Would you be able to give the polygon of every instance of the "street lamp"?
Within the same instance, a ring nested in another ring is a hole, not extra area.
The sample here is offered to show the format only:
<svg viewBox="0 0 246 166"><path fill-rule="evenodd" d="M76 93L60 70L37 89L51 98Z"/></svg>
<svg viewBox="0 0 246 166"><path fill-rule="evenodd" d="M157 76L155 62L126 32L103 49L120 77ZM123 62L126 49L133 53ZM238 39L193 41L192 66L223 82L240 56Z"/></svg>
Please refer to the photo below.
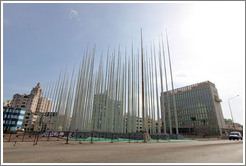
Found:
<svg viewBox="0 0 246 166"><path fill-rule="evenodd" d="M235 129L235 127L232 113L230 104L230 100L235 98L239 96L239 95L232 97L228 99L229 106L232 120L233 126L234 131Z"/></svg>

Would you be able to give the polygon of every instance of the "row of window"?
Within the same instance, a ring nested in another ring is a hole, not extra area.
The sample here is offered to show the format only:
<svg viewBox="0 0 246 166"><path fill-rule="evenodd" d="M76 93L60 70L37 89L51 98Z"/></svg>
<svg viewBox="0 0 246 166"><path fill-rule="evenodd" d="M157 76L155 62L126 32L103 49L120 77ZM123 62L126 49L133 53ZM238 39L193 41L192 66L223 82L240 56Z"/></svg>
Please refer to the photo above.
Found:
<svg viewBox="0 0 246 166"><path fill-rule="evenodd" d="M25 116L21 116L13 114L4 114L3 117L6 118L19 119L23 119L24 117Z"/></svg>
<svg viewBox="0 0 246 166"><path fill-rule="evenodd" d="M193 117L197 119L197 120L202 119L208 119L208 114L195 114L197 115L192 115L178 116L178 119L183 120L191 120L192 118Z"/></svg>
<svg viewBox="0 0 246 166"><path fill-rule="evenodd" d="M4 114L5 112L8 113L12 113L23 114L26 112L24 110L16 109L4 109Z"/></svg>
<svg viewBox="0 0 246 166"><path fill-rule="evenodd" d="M182 121L183 120L191 120L193 116L196 120L209 119L216 119L216 115L213 113L197 113L195 114L189 114L183 115L179 114L177 115L178 119ZM171 118L174 119L174 115L172 114L171 113ZM167 118L169 117L167 112L166 114L166 118Z"/></svg>
<svg viewBox="0 0 246 166"><path fill-rule="evenodd" d="M210 96L211 96L211 92L209 88L204 88L206 89L200 89L187 92L186 92L179 94L175 95L175 97L177 100L182 99L193 98L201 96L207 96L205 95Z"/></svg>
<svg viewBox="0 0 246 166"><path fill-rule="evenodd" d="M22 125L22 121L15 121L3 120L3 124L7 124L16 125Z"/></svg>
<svg viewBox="0 0 246 166"><path fill-rule="evenodd" d="M214 107L199 107L201 108L186 109L177 109L177 114L180 115L192 114L196 114L205 113L214 112Z"/></svg>
<svg viewBox="0 0 246 166"><path fill-rule="evenodd" d="M212 101L212 97L211 92L209 88L205 88L207 89L201 89L188 92L186 92L179 94L175 94L176 104L182 103L186 102L184 103L191 102L195 102L210 101L208 100ZM166 97L162 98L162 100L167 101L172 105L173 101L173 96L169 96L168 98Z"/></svg>
<svg viewBox="0 0 246 166"><path fill-rule="evenodd" d="M215 119L208 119L204 121L202 120L190 121L192 120L182 121L178 121L178 125L181 126L187 125L190 126L195 126L193 125L198 126L214 125L217 124L217 120ZM174 121L173 124L175 124Z"/></svg>
<svg viewBox="0 0 246 166"><path fill-rule="evenodd" d="M204 106L211 106L213 105L213 101L211 97L210 95L210 97L206 96L202 96L204 97L192 98L184 100L176 100L176 107L179 108L186 108L184 107L192 108ZM173 106L173 102L171 101L172 102L165 101L164 106L167 107L168 105Z"/></svg>

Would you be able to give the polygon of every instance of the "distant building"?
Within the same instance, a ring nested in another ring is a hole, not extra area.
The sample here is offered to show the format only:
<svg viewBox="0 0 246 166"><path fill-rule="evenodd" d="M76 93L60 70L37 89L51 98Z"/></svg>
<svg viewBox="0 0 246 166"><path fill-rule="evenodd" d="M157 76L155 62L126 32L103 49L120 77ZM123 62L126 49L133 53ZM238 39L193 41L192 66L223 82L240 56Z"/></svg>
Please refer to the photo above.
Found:
<svg viewBox="0 0 246 166"><path fill-rule="evenodd" d="M22 127L24 130L25 131L34 131L35 120L36 121L38 117L38 114L36 113L34 113L30 111L26 111L25 115L24 116Z"/></svg>
<svg viewBox="0 0 246 166"><path fill-rule="evenodd" d="M136 131L138 132L142 132L143 125L142 118L140 118L136 117Z"/></svg>
<svg viewBox="0 0 246 166"><path fill-rule="evenodd" d="M39 82L31 91L31 92L29 95L25 94L21 95L19 94L15 94L13 97L12 102L10 102L10 106L16 108L25 109L26 111L23 121L22 127L23 127L25 131L33 131L35 126L35 121L42 115L39 113L50 112L51 112L52 102L52 101L44 97L42 97L43 93L43 90L41 89L41 85Z"/></svg>
<svg viewBox="0 0 246 166"><path fill-rule="evenodd" d="M92 117L92 121L93 131L115 132L122 132L123 130L123 115L121 114L122 110L122 103L123 102L110 99L108 95L107 97L107 94L95 94L94 97L93 110Z"/></svg>
<svg viewBox="0 0 246 166"><path fill-rule="evenodd" d="M38 103L43 93L42 89L41 88L41 84L39 83L38 82L37 86L32 89L31 94L28 95L24 94L25 95L16 94L14 95L12 101L12 105L10 106L17 108L22 108L32 112L37 112Z"/></svg>
<svg viewBox="0 0 246 166"><path fill-rule="evenodd" d="M57 113L55 112L46 112L44 113L39 113L39 115L36 121L35 122L34 130L37 131L52 131L54 129L55 123L57 119Z"/></svg>
<svg viewBox="0 0 246 166"><path fill-rule="evenodd" d="M150 132L148 133L154 134L152 133L157 133L158 129L158 123L157 119L156 121L152 119L149 117L148 116L148 121L147 120L146 118L146 122L149 122L148 123L147 127L146 125L148 131ZM140 117L138 122L138 117L136 117L136 132L142 132L143 126L143 122L142 117L141 119Z"/></svg>
<svg viewBox="0 0 246 166"><path fill-rule="evenodd" d="M16 108L10 107L3 107L3 130L4 132L11 131L17 131L22 128L23 118L24 120L24 115L26 111L25 109Z"/></svg>
<svg viewBox="0 0 246 166"><path fill-rule="evenodd" d="M241 130L242 131L243 130L243 126L242 125L238 123L236 123L232 124L234 123L227 124L226 122L226 128L228 129L237 130Z"/></svg>
<svg viewBox="0 0 246 166"><path fill-rule="evenodd" d="M52 101L46 98L42 97L43 93L43 90L41 89L41 85L39 82L36 87L34 87L29 95L25 94L24 95L16 94L14 95L12 100L11 107L17 108L21 108L26 109L26 110L34 113L39 112L50 112L52 103Z"/></svg>
<svg viewBox="0 0 246 166"><path fill-rule="evenodd" d="M7 100L7 101L3 103L3 107L11 107L12 100Z"/></svg>
<svg viewBox="0 0 246 166"><path fill-rule="evenodd" d="M225 134L222 132L222 128L225 128L225 124L223 116L220 102L222 101L219 97L218 92L214 84L209 81L199 83L192 85L180 88L174 90L176 104L177 114L178 128L180 134L199 134L216 135L220 135ZM171 127L174 134L175 132L175 122L173 100L173 95L171 91L161 93L161 108L162 118L165 118L167 132L169 132L169 121L168 106L168 102L170 103L171 121Z"/></svg>
<svg viewBox="0 0 246 166"><path fill-rule="evenodd" d="M41 97L38 102L37 109L36 113L37 112L41 112L42 113L47 112L51 112L52 101L44 97Z"/></svg>

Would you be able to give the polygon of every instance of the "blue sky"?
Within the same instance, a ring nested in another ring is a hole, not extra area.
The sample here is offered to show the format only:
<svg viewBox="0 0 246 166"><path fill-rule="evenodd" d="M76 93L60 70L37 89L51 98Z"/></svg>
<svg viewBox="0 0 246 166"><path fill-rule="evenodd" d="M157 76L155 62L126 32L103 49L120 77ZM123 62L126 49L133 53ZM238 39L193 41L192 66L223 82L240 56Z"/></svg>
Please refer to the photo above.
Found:
<svg viewBox="0 0 246 166"><path fill-rule="evenodd" d="M218 90L220 97L223 101L222 106L223 113L226 118L230 118L228 102L229 98L239 94L239 97L231 100L231 104L234 115L235 122L243 123L245 93L245 15L244 2L185 2L179 3L114 3L100 4L76 3L3 3L3 101L10 100L15 93L29 93L32 88L40 81L42 86L46 83L57 79L61 68L77 66L82 59L82 55L88 44L92 47L95 43L97 48L97 56L102 51L106 52L109 45L111 51L118 48L119 43L123 50L125 47L130 48L132 42L137 49L140 45L140 28L143 28L143 38L146 46L152 41L157 39L168 28L172 60L175 88L209 80L215 84Z"/></svg>

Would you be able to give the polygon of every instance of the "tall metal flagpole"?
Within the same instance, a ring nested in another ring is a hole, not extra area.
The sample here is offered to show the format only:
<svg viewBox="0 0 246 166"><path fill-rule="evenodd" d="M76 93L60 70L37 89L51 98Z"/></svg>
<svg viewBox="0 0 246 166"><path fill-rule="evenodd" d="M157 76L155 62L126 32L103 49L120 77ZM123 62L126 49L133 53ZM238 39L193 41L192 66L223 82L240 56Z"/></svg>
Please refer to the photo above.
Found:
<svg viewBox="0 0 246 166"><path fill-rule="evenodd" d="M155 86L153 80L154 80L154 76L153 71L154 73L153 68L153 57L151 57L151 81L152 79L151 84L151 92L152 110L151 108L152 112L152 130L155 135L156 131L156 126L157 128L156 123L155 119L156 121L155 107L154 100L155 102L154 95L154 91L155 87L154 89Z"/></svg>
<svg viewBox="0 0 246 166"><path fill-rule="evenodd" d="M125 70L124 68L125 66L123 62L122 67L122 79L123 77L122 81L122 85L121 83L122 88L121 95L121 104L122 102L121 110L120 123L121 121L120 125L121 125L120 129L120 133L124 133L124 116L125 118L124 113L124 109L125 105L124 94L125 88L124 84L125 80L125 74L124 76Z"/></svg>
<svg viewBox="0 0 246 166"><path fill-rule="evenodd" d="M162 105L160 105L161 109L162 125L163 131L165 135L166 133L166 121L165 117L166 119L165 113L166 115L166 111L164 107L164 99L163 97L163 102L159 103ZM160 38L159 40L159 67L160 71L161 85L161 93L164 93L163 89L163 85L162 70L161 55L161 49ZM163 57L164 55L164 47L163 49Z"/></svg>
<svg viewBox="0 0 246 166"><path fill-rule="evenodd" d="M139 133L140 129L140 118L139 105L139 48L138 51L138 71L137 69L138 75L137 73L138 77L138 130L137 130Z"/></svg>
<svg viewBox="0 0 246 166"><path fill-rule="evenodd" d="M132 95L131 93L132 99L132 132L135 132L136 125L135 124L136 119L135 114L135 110L134 107L135 109L134 96L134 87L135 89L134 84L134 63L133 48L133 43L132 45Z"/></svg>
<svg viewBox="0 0 246 166"><path fill-rule="evenodd" d="M119 108L118 105L119 97L118 99L120 87L119 83L120 83L119 77L120 67L120 47L119 45L118 54L118 60L117 58L118 62L116 74L116 91L115 102L114 106L118 106L116 108L118 109ZM114 119L115 123L114 132L119 132L118 130L119 116L116 110L114 110L114 116L115 114Z"/></svg>
<svg viewBox="0 0 246 166"><path fill-rule="evenodd" d="M141 56L142 70L142 114L143 124L142 131L145 132L146 132L146 128L145 125L146 123L144 115L145 114L144 109L144 84L143 69L143 48L142 33L142 27L141 30Z"/></svg>
<svg viewBox="0 0 246 166"><path fill-rule="evenodd" d="M125 49L125 74L124 79L125 77L124 84L124 88L125 86L124 91L124 100L125 100L124 104L125 102L124 106L125 104L124 110L125 108L124 113L125 113L124 116L124 127L123 125L124 129L124 133L127 133L127 126L126 128L127 123L127 121L126 123L128 113L126 112L128 112L127 105L127 92L126 94L127 88L127 49Z"/></svg>
<svg viewBox="0 0 246 166"><path fill-rule="evenodd" d="M151 113L152 109L152 105L151 100L152 99L151 96L151 87L150 82L151 84L151 78L150 80L151 76L150 63L150 59L149 57L147 68L147 72L148 70L147 74L147 78L148 78L146 82L147 82L148 96L148 104L149 114L148 118L149 126L149 130L152 135L153 132L152 127L153 123L152 122L152 118L153 118Z"/></svg>
<svg viewBox="0 0 246 166"><path fill-rule="evenodd" d="M170 106L169 101L170 103L168 88L167 76L166 67L165 55L164 50L164 46L163 41L162 39L163 53L164 67L165 76L166 86L166 96L167 104L168 114L169 124L170 134L172 134L172 130L171 115ZM166 108L165 105L165 100L163 103L164 110ZM166 127L165 125L164 127ZM164 96L165 98L165 95Z"/></svg>
<svg viewBox="0 0 246 166"><path fill-rule="evenodd" d="M152 111L152 96L151 81L151 67L149 66L153 66L149 63L151 63L151 58L148 59L147 68L147 77L145 77L149 79L146 80L148 92L148 100L149 106L148 104L149 113L148 122L150 123L149 126L149 130L152 135L153 133L153 123L152 118L153 120Z"/></svg>
<svg viewBox="0 0 246 166"><path fill-rule="evenodd" d="M151 78L149 76L149 61L146 56L146 68L145 68L146 70L145 75L146 75L145 79L146 87L146 108L145 106L147 115L146 117L147 121L147 126L148 126L147 130L150 134L151 132L151 124L150 109L150 95L149 80L151 80L147 78Z"/></svg>
<svg viewBox="0 0 246 166"><path fill-rule="evenodd" d="M156 62L156 55L154 54L155 69L155 73L156 83L156 93L157 107L157 115L158 119L157 117L158 123L158 127L157 131L159 135L161 133L160 126L160 122L159 115L160 117L159 112L159 105L158 92L157 77L157 70L156 65L157 67ZM151 49L151 53L152 55L152 51ZM152 46L151 47L152 49Z"/></svg>
<svg viewBox="0 0 246 166"><path fill-rule="evenodd" d="M178 129L177 115L176 102L174 90L173 79L172 74L172 70L170 56L169 44L168 40L167 29L166 30L167 44L168 51L169 61L170 70L171 78L172 91L173 95L172 94L173 98L174 112L175 118L176 132L176 134L179 134Z"/></svg>
<svg viewBox="0 0 246 166"><path fill-rule="evenodd" d="M128 98L128 106L127 121L127 132L128 134L131 130L131 122L130 107L130 58L128 61L128 81L127 79L128 83L128 88L127 86L128 90L128 96L127 94Z"/></svg>
<svg viewBox="0 0 246 166"><path fill-rule="evenodd" d="M143 79L144 77L144 91L145 89L144 93L145 97L144 95L145 102L144 103L144 107L145 109L144 108L145 113L144 111L145 115L144 113L145 121L146 133L149 133L149 128L148 113L148 97L147 99L148 95L147 82L147 64L148 66L147 59L147 49L144 57L143 57L144 59L143 64L145 64L143 72L144 72L143 75L144 73Z"/></svg>

